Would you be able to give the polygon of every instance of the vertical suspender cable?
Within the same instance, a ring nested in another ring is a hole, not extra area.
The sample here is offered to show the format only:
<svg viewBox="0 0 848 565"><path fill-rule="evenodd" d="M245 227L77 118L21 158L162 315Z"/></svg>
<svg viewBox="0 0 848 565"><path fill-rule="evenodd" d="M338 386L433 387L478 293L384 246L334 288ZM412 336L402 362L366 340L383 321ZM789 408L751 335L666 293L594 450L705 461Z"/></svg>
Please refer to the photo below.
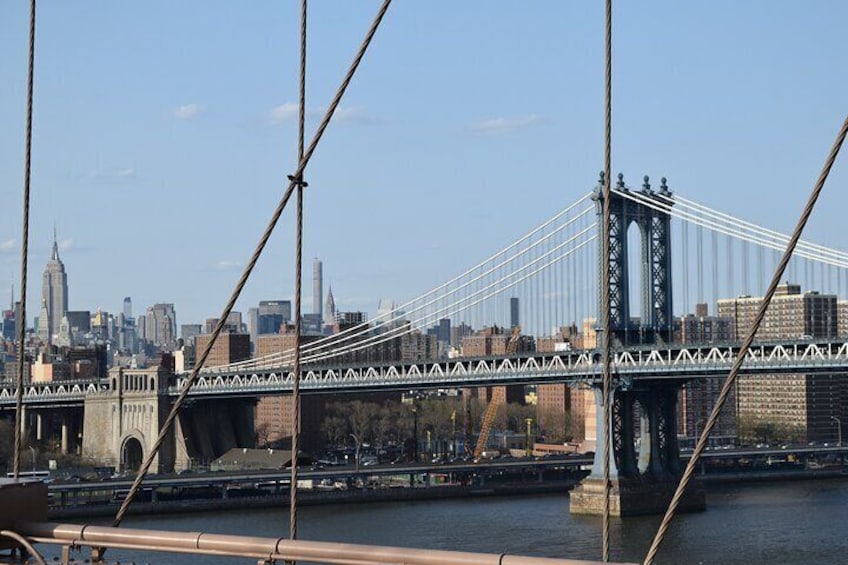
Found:
<svg viewBox="0 0 848 565"><path fill-rule="evenodd" d="M689 312L690 303L689 290L689 267L688 263L689 257L688 224L685 220L681 222L682 254L682 263L683 309L683 315Z"/></svg>
<svg viewBox="0 0 848 565"><path fill-rule="evenodd" d="M611 168L611 126L612 34L612 0L606 0L605 83L605 119L603 209L602 254L601 269L602 279L601 290L603 343L602 347L603 379L602 399L603 407L603 476L604 490L602 540L602 560L608 563L610 556L610 505L611 485L610 481L611 405L612 382L611 367L611 311L610 262L611 204L610 200Z"/></svg>
<svg viewBox="0 0 848 565"><path fill-rule="evenodd" d="M290 180L289 184L273 213L249 261L245 267L231 295L207 344L191 372L160 429L159 435L141 466L136 477L113 522L113 526L118 527L138 492L145 476L166 437L170 432L175 420L225 324L227 319L253 270L297 184L294 180ZM340 103L392 0L384 0L376 16L344 78L321 121L292 177L296 179L302 177L303 171L306 167Z"/></svg>
<svg viewBox="0 0 848 565"><path fill-rule="evenodd" d="M696 251L697 263L696 270L697 268L697 279L696 283L697 293L697 303L704 303L703 280L703 227L699 225L696 228L696 243L697 247Z"/></svg>
<svg viewBox="0 0 848 565"><path fill-rule="evenodd" d="M727 236L725 238L726 242L727 268L726 280L727 288L726 297L734 297L734 280L733 265L735 264L733 260L733 241L731 237Z"/></svg>
<svg viewBox="0 0 848 565"><path fill-rule="evenodd" d="M730 372L724 383L711 413L703 429L678 486L644 560L642 565L651 565L654 560L682 497L695 470L706 445L708 437L716 424L720 413L735 383L739 371L747 356L747 353L761 323L782 276L818 199L848 131L848 116L846 116L814 188L800 217L767 291L760 305L756 316L737 354Z"/></svg>
<svg viewBox="0 0 848 565"><path fill-rule="evenodd" d="M298 457L301 421L301 405L299 392L300 378L300 356L301 334L302 256L303 214L303 189L305 185L302 174L293 180L297 183L295 284L294 310L295 330L295 344L293 354L292 420L291 425L292 435L291 456L290 505L290 539L297 539L297 487ZM303 160L305 139L305 116L306 44L307 22L307 0L302 0L301 5L299 96L298 149L298 164ZM318 297L319 303L323 297Z"/></svg>
<svg viewBox="0 0 848 565"><path fill-rule="evenodd" d="M27 104L23 209L21 271L21 282L20 317L16 320L18 336L16 387L15 404L16 408L15 421L13 466L13 472L15 480L19 477L20 467L21 447L23 432L23 401L26 325L27 275L30 195L32 123L35 32L36 0L30 0L30 11L27 97Z"/></svg>
<svg viewBox="0 0 848 565"><path fill-rule="evenodd" d="M719 268L718 255L718 232L713 230L711 233L711 265L712 279L711 283L712 289L712 301L711 309L716 309L715 313L717 316L718 286L718 272Z"/></svg>

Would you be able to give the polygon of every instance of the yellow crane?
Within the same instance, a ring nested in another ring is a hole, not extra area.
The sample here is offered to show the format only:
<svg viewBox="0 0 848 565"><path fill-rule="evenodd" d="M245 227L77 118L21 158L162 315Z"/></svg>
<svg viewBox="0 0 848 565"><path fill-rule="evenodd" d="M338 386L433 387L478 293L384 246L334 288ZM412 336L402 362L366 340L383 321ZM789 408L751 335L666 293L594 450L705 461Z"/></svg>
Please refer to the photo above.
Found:
<svg viewBox="0 0 848 565"><path fill-rule="evenodd" d="M485 449L493 425L499 408L503 399L494 397L490 399L483 417L478 438L473 455L475 460L479 459ZM513 326L512 333L506 345L506 355L514 354L517 350L520 340L521 326Z"/></svg>

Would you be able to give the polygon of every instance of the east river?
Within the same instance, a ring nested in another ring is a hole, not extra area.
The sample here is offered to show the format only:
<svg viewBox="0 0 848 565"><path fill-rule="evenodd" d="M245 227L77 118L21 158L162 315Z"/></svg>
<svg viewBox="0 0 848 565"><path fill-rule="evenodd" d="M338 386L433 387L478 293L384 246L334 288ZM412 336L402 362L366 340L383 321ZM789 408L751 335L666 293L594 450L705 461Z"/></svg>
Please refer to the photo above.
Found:
<svg viewBox="0 0 848 565"><path fill-rule="evenodd" d="M536 496L307 507L298 510L300 539L371 544L600 560L601 518L570 516L567 495ZM824 479L809 481L707 486L708 511L680 516L674 521L658 558L657 563L730 564L811 564L848 563L848 479ZM180 515L130 517L124 522L127 527L278 537L288 535L288 511L263 509ZM614 519L611 533L613 561L641 562L659 522L659 517ZM253 560L114 551L108 553L108 563L247 563Z"/></svg>

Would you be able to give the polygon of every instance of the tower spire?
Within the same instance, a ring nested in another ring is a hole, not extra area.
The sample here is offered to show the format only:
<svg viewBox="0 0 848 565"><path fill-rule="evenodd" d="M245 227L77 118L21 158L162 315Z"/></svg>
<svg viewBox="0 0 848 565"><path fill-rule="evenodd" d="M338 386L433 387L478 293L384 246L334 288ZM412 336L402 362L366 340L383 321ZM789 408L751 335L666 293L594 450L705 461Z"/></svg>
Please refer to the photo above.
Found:
<svg viewBox="0 0 848 565"><path fill-rule="evenodd" d="M58 250L57 235L56 226L54 221L53 232L53 245L52 249L51 260L59 260Z"/></svg>

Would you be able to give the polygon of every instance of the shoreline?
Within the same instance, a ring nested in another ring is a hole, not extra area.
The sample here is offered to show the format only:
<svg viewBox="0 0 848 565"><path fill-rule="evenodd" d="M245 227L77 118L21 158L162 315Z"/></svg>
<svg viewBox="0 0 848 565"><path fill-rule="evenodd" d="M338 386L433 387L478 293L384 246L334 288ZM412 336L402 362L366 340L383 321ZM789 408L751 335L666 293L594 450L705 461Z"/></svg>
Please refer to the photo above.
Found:
<svg viewBox="0 0 848 565"><path fill-rule="evenodd" d="M519 496L541 494L563 494L569 492L579 482L572 480L514 483L492 483L485 485L440 485L425 487L384 488L372 489L353 489L341 491L317 491L303 490L298 493L300 506L368 503L419 501L464 498ZM130 507L129 515L180 514L258 508L286 508L289 501L289 494L283 493L248 497L236 497L224 499L171 500L152 502L136 502ZM697 476L705 485L738 483L745 484L771 482L847 478L847 474L841 469L824 469L820 470L795 470L710 474ZM47 517L51 520L114 516L119 503L86 506L50 507Z"/></svg>

